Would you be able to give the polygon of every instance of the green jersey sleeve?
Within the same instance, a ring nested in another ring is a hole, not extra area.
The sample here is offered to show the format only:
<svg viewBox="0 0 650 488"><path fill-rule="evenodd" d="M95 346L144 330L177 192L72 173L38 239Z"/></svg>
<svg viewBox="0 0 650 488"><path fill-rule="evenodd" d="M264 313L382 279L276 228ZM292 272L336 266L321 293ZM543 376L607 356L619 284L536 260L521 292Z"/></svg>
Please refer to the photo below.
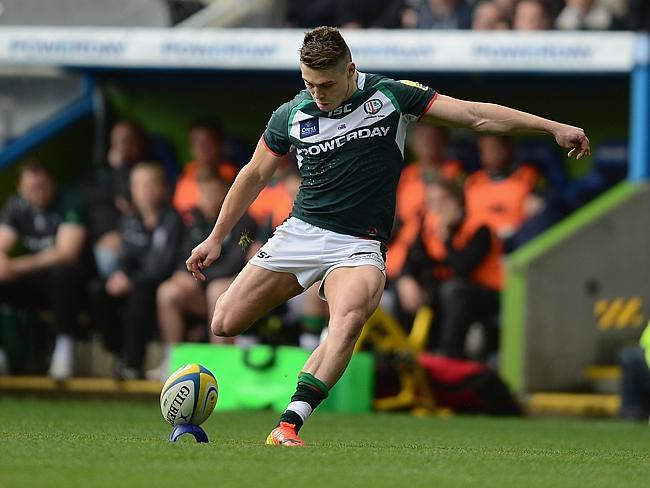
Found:
<svg viewBox="0 0 650 488"><path fill-rule="evenodd" d="M418 82L407 80L402 80L396 81L392 80L386 83L386 85L398 102L401 113L411 115L418 118L422 116L428 109L437 94L433 89Z"/></svg>
<svg viewBox="0 0 650 488"><path fill-rule="evenodd" d="M264 142L268 149L279 156L283 155L289 152L291 145L289 137L288 121L289 115L289 104L285 103L273 112L263 135Z"/></svg>

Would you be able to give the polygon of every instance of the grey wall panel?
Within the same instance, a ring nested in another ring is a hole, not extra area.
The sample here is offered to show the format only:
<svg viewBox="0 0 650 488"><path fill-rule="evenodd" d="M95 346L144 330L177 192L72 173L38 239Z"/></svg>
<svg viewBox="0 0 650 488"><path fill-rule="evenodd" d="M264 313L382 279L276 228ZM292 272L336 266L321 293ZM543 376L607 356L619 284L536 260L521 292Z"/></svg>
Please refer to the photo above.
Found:
<svg viewBox="0 0 650 488"><path fill-rule="evenodd" d="M584 371L587 366L601 364L614 364L620 348L637 341L643 328L642 316L646 321L650 313L650 188L646 188L607 214L570 237L532 263L528 271L527 308L525 331L524 364L524 388L528 391L557 391L581 388L584 383ZM599 300L608 317L609 328L599 327L595 307ZM641 297L642 303L639 311L634 311L633 297Z"/></svg>

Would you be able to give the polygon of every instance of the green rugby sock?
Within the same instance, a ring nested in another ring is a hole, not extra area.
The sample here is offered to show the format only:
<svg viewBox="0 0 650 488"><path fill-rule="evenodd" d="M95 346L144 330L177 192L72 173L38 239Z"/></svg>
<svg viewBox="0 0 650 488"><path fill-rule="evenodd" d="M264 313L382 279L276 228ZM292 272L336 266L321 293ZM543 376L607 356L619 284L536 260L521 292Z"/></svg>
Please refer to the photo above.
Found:
<svg viewBox="0 0 650 488"><path fill-rule="evenodd" d="M279 422L287 422L295 425L297 433L313 410L328 396L329 388L321 381L310 373L303 372L299 376L296 391L292 397L290 402L285 411L281 416Z"/></svg>

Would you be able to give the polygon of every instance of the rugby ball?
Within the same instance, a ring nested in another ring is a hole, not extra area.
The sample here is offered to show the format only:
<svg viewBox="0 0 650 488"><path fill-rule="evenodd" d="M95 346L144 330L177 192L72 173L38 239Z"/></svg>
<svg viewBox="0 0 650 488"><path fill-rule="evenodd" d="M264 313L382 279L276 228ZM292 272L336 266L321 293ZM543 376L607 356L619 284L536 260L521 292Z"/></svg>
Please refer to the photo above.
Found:
<svg viewBox="0 0 650 488"><path fill-rule="evenodd" d="M215 376L206 368L198 364L189 364L180 368L169 377L163 386L160 398L160 405L163 418L174 427L183 424L190 424L199 425L207 419L214 409L218 398L218 386Z"/></svg>

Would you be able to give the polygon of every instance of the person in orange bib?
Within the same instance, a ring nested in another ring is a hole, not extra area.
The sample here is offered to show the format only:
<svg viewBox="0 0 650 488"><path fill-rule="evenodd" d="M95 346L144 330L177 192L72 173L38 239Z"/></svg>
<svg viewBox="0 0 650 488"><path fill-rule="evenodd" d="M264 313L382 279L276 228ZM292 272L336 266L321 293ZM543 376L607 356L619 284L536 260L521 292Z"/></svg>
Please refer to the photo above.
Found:
<svg viewBox="0 0 650 488"><path fill-rule="evenodd" d="M389 278L396 278L400 273L404 264L408 250L416 239L424 207L426 188L426 180L438 177L446 179L453 179L460 178L464 172L460 161L447 158L446 151L449 139L449 131L445 127L422 124L415 125L411 138L411 145L416 157L416 161L408 165L402 170L396 196L396 215L397 225L387 255L387 274Z"/></svg>
<svg viewBox="0 0 650 488"><path fill-rule="evenodd" d="M223 159L223 135L220 128L214 123L207 121L199 121L192 124L189 131L190 150L193 160L186 164L176 184L172 201L174 208L186 218L190 211L199 205L199 190L197 178L200 170L212 170L224 181L231 183L236 177L239 168L233 163Z"/></svg>
<svg viewBox="0 0 650 488"><path fill-rule="evenodd" d="M507 239L514 235L524 222L544 209L544 201L534 191L539 179L537 171L530 165L513 166L512 148L508 138L497 135L482 135L477 142L479 155L483 168L468 177L465 186L465 194L468 216L473 219L485 222L501 239Z"/></svg>
<svg viewBox="0 0 650 488"><path fill-rule="evenodd" d="M443 354L453 357L465 357L465 338L470 325L474 322L492 318L499 310L499 291L502 285L501 243L484 223L466 216L462 188L453 182L437 179L427 185L427 203L420 233L406 261L403 274L397 282L397 290L401 305L407 312L414 313L423 305L433 305L439 328L438 346Z"/></svg>

